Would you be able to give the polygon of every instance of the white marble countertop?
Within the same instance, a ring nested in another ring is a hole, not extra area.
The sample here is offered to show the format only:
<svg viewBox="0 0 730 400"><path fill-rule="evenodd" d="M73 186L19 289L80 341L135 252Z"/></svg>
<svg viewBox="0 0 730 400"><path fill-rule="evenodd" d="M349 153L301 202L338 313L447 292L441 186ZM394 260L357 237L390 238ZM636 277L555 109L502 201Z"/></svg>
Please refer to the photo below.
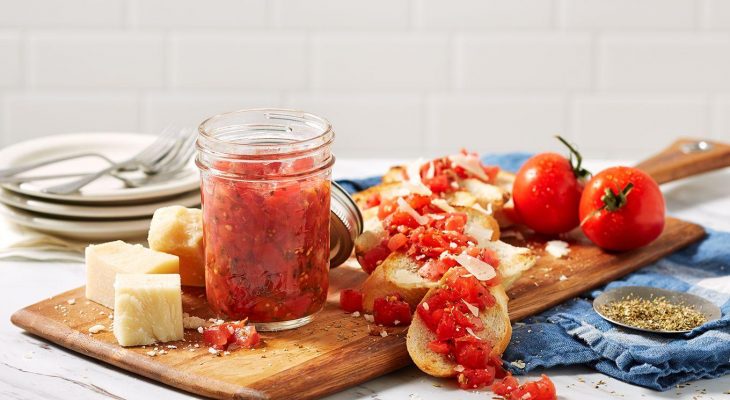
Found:
<svg viewBox="0 0 730 400"><path fill-rule="evenodd" d="M62 291L83 285L85 277L82 265L73 263L45 263L21 261L0 261L2 304L0 313L0 339L3 344L0 354L0 399L136 399L145 398L178 399L195 397L185 393L83 356L27 334L9 322L10 315L16 310ZM578 400L623 398L630 399L730 399L730 375L718 379L693 382L687 387L661 393L624 383L583 367L552 369L545 371L555 382L560 399ZM720 230L730 230L730 171L725 170L663 186L670 214ZM411 399L490 399L490 392L467 392L459 390L446 382L426 376L414 367L409 367L328 397L329 400L360 399L390 400ZM391 160L339 160L335 172L336 177L369 175L381 172L390 164ZM608 164L604 162L589 162L587 166L597 168Z"/></svg>

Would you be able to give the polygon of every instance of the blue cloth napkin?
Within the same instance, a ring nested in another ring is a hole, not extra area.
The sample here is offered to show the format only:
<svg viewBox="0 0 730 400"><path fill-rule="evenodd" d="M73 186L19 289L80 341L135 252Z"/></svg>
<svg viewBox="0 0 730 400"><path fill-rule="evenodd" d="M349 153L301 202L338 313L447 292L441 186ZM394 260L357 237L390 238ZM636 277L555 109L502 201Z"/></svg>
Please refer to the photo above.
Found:
<svg viewBox="0 0 730 400"><path fill-rule="evenodd" d="M514 324L512 341L503 356L508 368L518 375L536 369L579 364L590 366L603 373L626 382L658 390L666 390L679 384L698 379L719 377L730 372L730 233L710 231L703 240L602 288L571 300L541 314ZM592 308L592 300L604 290L625 285L651 286L697 294L713 302L722 309L723 317L719 320L708 323L686 334L670 336L641 333L616 326L602 319ZM498 165L507 171L515 171L530 155L519 153L483 156L485 164ZM365 189L379 182L379 176L365 179L338 181L349 191L353 192ZM524 361L524 369L520 363L510 363L518 360Z"/></svg>

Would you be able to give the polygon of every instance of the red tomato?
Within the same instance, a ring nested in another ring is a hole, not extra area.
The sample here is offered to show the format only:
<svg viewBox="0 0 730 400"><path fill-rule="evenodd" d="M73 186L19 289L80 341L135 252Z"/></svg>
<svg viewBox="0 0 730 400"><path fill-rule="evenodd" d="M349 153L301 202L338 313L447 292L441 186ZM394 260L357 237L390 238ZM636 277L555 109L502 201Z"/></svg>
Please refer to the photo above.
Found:
<svg viewBox="0 0 730 400"><path fill-rule="evenodd" d="M582 230L590 240L598 246L607 250L622 251L637 248L648 244L657 238L663 230L665 219L665 205L663 196L657 183L648 175L642 171L629 167L612 167L601 172L591 179L587 185L580 202L580 215Z"/></svg>
<svg viewBox="0 0 730 400"><path fill-rule="evenodd" d="M373 312L374 322L381 325L388 326L409 325L411 321L411 312L410 307L407 302L403 301L401 295L395 294L375 299L373 307Z"/></svg>
<svg viewBox="0 0 730 400"><path fill-rule="evenodd" d="M582 159L579 153L562 138L558 137L571 151L571 161L575 155L576 165L562 155L554 153L542 153L531 158L521 167L516 176L513 188L513 198L516 212L523 223L538 233L549 234L557 234L567 232L577 227L580 223L578 209L583 188L583 178L588 175L587 171L581 168Z"/></svg>
<svg viewBox="0 0 730 400"><path fill-rule="evenodd" d="M340 293L340 305L341 309L347 312L352 313L357 311L362 312L363 310L363 295L360 291L353 289L343 289Z"/></svg>

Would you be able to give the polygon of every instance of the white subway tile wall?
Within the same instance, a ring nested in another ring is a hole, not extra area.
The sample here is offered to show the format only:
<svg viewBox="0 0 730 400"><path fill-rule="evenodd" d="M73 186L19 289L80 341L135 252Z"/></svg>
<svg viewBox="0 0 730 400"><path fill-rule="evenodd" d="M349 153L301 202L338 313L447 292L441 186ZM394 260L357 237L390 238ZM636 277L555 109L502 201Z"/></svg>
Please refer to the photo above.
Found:
<svg viewBox="0 0 730 400"><path fill-rule="evenodd" d="M551 136L559 133L577 142L589 157L635 158L656 151L678 136L698 136L730 141L730 1L722 0L223 0L200 1L192 0L0 0L0 147L32 137L77 131L127 131L158 132L169 124L194 124L215 113L250 107L287 107L307 110L331 119L338 135L335 148L339 157L407 157L441 154L465 147L479 152L532 151L561 148Z"/></svg>

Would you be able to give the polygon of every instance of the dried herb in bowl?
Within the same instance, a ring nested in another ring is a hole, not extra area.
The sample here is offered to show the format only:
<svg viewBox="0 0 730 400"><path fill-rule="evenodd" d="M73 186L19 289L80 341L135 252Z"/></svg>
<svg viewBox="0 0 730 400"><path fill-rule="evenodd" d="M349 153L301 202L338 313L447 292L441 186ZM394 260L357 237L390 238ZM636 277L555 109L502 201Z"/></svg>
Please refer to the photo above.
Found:
<svg viewBox="0 0 730 400"><path fill-rule="evenodd" d="M600 312L610 319L623 324L643 329L661 331L684 331L693 329L707 322L707 317L693 307L682 302L676 303L671 302L662 296L649 299L637 298L629 295L621 299L600 306Z"/></svg>

